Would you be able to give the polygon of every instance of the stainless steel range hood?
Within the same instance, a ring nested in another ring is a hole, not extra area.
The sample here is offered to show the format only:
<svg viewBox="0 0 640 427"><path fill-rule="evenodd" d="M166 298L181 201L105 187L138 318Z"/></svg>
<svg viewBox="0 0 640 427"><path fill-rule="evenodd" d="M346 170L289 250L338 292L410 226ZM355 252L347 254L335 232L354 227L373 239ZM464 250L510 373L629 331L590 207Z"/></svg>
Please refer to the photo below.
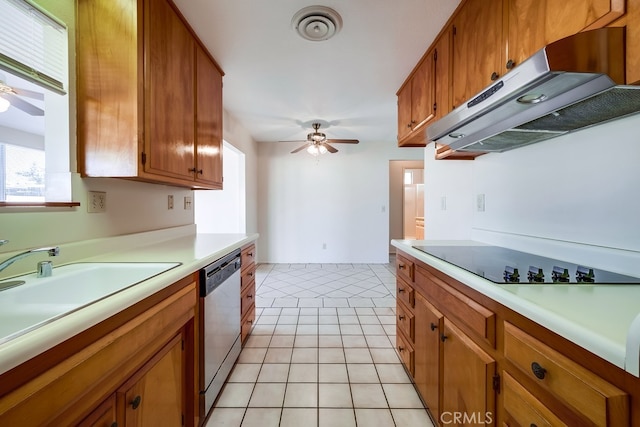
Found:
<svg viewBox="0 0 640 427"><path fill-rule="evenodd" d="M548 139L614 119L640 112L640 86L623 86L625 69L624 28L604 28L585 32L557 41L545 47L470 100L427 128L427 140L447 145L454 151L487 152L501 152Z"/></svg>

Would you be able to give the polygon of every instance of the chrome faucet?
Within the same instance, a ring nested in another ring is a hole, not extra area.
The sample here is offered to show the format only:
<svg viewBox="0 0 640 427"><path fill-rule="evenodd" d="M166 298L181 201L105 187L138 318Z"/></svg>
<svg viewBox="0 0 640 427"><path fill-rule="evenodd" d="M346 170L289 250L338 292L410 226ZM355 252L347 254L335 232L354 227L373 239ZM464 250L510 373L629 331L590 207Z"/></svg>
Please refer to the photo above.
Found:
<svg viewBox="0 0 640 427"><path fill-rule="evenodd" d="M0 263L0 272L8 267L15 262L21 259L29 256L36 253L43 252L47 252L50 257L59 255L59 247L55 246L56 247L46 247L28 250L9 258L6 260ZM7 242L3 241L3 244Z"/></svg>

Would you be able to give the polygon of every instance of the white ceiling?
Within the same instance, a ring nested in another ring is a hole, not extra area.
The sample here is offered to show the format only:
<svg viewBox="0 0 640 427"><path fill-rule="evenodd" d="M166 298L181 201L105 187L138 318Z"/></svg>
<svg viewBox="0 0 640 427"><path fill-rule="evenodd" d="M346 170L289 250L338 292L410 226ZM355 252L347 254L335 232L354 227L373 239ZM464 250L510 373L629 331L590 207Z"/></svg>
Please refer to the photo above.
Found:
<svg viewBox="0 0 640 427"><path fill-rule="evenodd" d="M321 120L328 138L357 138L363 143L369 141L396 141L396 92L457 6L460 0L327 0L317 3L306 0L173 0L224 71L224 106L251 134L256 141L269 141L305 139L313 121ZM302 39L292 28L291 19L298 10L314 4L320 4L334 9L342 16L343 29L329 41L317 42Z"/></svg>

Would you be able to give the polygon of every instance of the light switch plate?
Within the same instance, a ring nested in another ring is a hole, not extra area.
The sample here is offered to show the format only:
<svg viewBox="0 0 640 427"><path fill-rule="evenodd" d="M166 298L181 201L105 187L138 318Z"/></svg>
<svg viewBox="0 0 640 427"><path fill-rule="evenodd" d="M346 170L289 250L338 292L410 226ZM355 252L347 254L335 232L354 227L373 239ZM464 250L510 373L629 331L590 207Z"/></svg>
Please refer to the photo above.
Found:
<svg viewBox="0 0 640 427"><path fill-rule="evenodd" d="M478 194L477 197L476 202L477 208L477 212L484 212L485 210L485 194Z"/></svg>

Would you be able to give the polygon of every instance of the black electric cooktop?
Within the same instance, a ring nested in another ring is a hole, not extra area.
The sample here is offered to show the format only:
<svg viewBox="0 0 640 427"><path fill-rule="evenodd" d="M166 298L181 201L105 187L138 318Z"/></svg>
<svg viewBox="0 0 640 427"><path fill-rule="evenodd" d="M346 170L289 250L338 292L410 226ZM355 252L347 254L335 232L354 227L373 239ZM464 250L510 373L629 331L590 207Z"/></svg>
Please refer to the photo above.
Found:
<svg viewBox="0 0 640 427"><path fill-rule="evenodd" d="M640 278L624 275L573 263L531 254L497 246L435 246L427 245L412 247L496 283L571 284L583 283L588 284L640 284Z"/></svg>

